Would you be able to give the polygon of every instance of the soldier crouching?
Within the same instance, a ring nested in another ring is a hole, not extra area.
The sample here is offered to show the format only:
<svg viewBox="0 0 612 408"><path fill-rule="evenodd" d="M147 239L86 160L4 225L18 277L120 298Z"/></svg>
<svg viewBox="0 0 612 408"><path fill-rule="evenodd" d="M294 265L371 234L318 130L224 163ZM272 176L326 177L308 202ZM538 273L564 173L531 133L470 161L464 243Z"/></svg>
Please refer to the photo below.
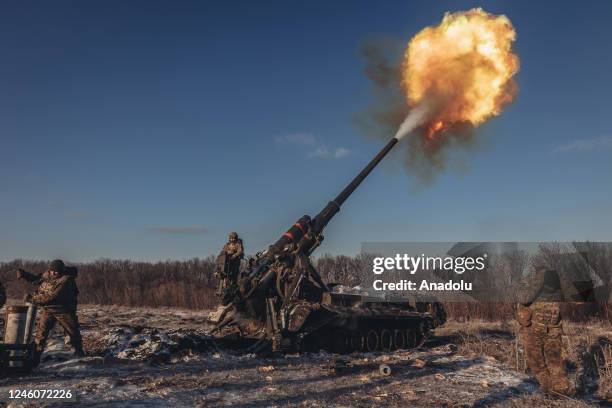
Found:
<svg viewBox="0 0 612 408"><path fill-rule="evenodd" d="M533 278L520 292L520 302L517 309L517 319L521 327L520 335L522 340L527 365L531 372L538 381L542 389L546 393L573 395L575 390L568 377L562 355L562 330L560 310L560 304L563 300L559 275L553 270L539 269Z"/></svg>
<svg viewBox="0 0 612 408"><path fill-rule="evenodd" d="M77 269L66 267L61 260L55 260L50 263L47 271L42 274L36 275L22 270L18 270L18 277L33 283L40 283L34 294L26 296L26 300L40 307L35 336L34 366L38 366L49 335L57 321L64 330L67 335L77 357L85 356L83 349L77 314L77 301L78 291L75 279Z"/></svg>

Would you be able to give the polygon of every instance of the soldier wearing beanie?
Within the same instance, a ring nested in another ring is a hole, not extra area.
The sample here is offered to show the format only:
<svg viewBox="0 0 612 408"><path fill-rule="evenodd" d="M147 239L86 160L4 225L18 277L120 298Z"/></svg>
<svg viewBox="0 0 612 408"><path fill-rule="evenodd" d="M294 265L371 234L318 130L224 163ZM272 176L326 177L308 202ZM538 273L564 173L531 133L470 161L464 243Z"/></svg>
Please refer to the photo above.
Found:
<svg viewBox="0 0 612 408"><path fill-rule="evenodd" d="M76 283L76 267L67 267L60 259L50 262L47 269L44 273L36 275L19 269L17 274L18 278L40 285L33 294L27 296L25 300L40 306L35 336L35 347L34 364L38 365L50 333L57 321L69 337L70 343L74 349L76 357L84 356L77 314L77 303L78 291Z"/></svg>

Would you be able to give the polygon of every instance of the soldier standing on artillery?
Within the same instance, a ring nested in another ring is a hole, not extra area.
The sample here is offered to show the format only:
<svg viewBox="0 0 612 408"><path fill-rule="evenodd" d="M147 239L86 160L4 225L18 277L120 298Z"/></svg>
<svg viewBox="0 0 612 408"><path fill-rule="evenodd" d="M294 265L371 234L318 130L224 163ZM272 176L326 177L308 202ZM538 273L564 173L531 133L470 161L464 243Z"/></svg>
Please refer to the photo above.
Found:
<svg viewBox="0 0 612 408"><path fill-rule="evenodd" d="M236 232L230 232L227 243L225 244L217 258L218 275L221 280L217 294L223 298L229 295L229 291L233 288L237 287L237 283L239 275L241 261L244 255L244 250L243 243Z"/></svg>
<svg viewBox="0 0 612 408"><path fill-rule="evenodd" d="M34 366L38 365L46 344L47 339L56 322L60 324L68 336L76 356L81 358L84 354L78 319L76 312L78 291L75 280L76 276L76 268L66 267L61 260L55 260L50 263L46 272L37 275L19 269L17 273L18 278L23 279L29 282L40 284L34 294L26 296L25 300L34 304L40 306L35 338Z"/></svg>
<svg viewBox="0 0 612 408"><path fill-rule="evenodd" d="M517 320L521 326L520 334L525 352L526 361L531 373L535 376L544 392L571 395L575 393L575 389L569 381L562 357L562 329L560 311L560 304L564 299L559 274L555 271L542 268L537 270L532 278L519 292L519 303L517 311Z"/></svg>

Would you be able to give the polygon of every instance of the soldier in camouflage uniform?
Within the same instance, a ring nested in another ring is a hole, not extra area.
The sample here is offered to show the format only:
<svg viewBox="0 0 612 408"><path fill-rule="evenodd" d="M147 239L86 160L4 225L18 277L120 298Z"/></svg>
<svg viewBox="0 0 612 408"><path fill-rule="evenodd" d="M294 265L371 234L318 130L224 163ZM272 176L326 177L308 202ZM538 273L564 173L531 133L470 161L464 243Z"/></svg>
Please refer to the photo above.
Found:
<svg viewBox="0 0 612 408"><path fill-rule="evenodd" d="M562 355L562 331L560 311L560 303L564 300L559 276L556 271L541 268L537 270L528 283L522 287L519 293L519 304L517 310L517 319L521 327L520 334L525 352L526 361L531 373L535 376L544 392L549 393L558 393L571 396L575 391L568 378Z"/></svg>
<svg viewBox="0 0 612 408"><path fill-rule="evenodd" d="M75 281L76 269L66 267L61 260L55 260L50 263L46 272L37 275L29 273L20 269L17 277L39 285L35 293L26 297L26 301L40 306L35 336L34 366L38 364L45 347L48 336L57 321L68 336L77 357L84 356L77 314L77 303L78 289Z"/></svg>
<svg viewBox="0 0 612 408"><path fill-rule="evenodd" d="M236 232L230 232L229 234L228 241L222 249L217 259L218 276L221 279L217 294L223 298L231 296L230 292L236 288L240 269L240 264L244 254L244 250L243 243Z"/></svg>

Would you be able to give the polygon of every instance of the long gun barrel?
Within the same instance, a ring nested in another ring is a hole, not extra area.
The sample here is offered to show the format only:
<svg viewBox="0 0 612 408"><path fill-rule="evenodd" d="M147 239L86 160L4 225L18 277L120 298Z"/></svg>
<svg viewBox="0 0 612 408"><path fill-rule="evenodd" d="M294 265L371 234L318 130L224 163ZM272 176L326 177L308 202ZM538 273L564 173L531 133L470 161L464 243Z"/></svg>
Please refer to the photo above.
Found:
<svg viewBox="0 0 612 408"><path fill-rule="evenodd" d="M256 267L250 271L248 277L262 279L249 289L246 295L248 297L257 290L267 290L274 282L276 275L274 271L269 270L269 266L273 263L276 257L282 254L286 246L291 243L296 244L301 252L309 256L322 240L322 231L329 222L339 211L341 206L371 172L398 142L398 138L392 138L349 184L312 219L307 214L302 217L273 244L269 246L268 250L258 259ZM319 279L321 286L325 287L324 283Z"/></svg>
<svg viewBox="0 0 612 408"><path fill-rule="evenodd" d="M297 243L304 238L310 241L309 245L312 246L316 237L320 234L335 214L339 212L341 206L371 172L398 142L398 138L392 138L364 168L338 195L335 199L331 201L311 220L309 216L304 216L297 221L277 242L270 247L270 252L274 253L282 249L286 245L291 242Z"/></svg>
<svg viewBox="0 0 612 408"><path fill-rule="evenodd" d="M338 195L334 200L330 201L324 209L314 218L312 228L314 233L320 233L337 212L339 212L341 206L370 173L398 142L398 138L392 138L379 152L364 168Z"/></svg>

